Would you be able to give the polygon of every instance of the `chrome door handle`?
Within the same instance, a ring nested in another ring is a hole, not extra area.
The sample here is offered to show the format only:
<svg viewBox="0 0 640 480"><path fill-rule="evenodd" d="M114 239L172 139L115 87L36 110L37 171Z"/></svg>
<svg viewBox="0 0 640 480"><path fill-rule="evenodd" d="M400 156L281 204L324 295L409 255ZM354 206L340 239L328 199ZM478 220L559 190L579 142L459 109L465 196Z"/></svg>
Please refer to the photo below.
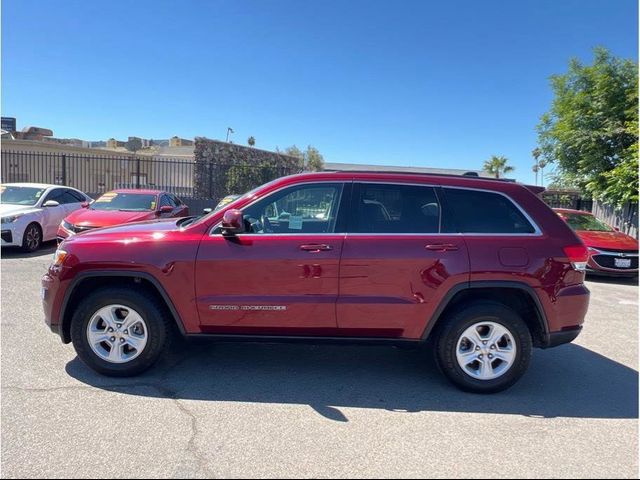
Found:
<svg viewBox="0 0 640 480"><path fill-rule="evenodd" d="M303 244L305 245L300 245L300 249L304 251L307 251L313 253L317 253L323 251L329 251L333 249L330 245L324 244Z"/></svg>
<svg viewBox="0 0 640 480"><path fill-rule="evenodd" d="M457 251L459 247L453 244L430 244L425 246L425 249L432 251L439 251L443 252L448 251Z"/></svg>

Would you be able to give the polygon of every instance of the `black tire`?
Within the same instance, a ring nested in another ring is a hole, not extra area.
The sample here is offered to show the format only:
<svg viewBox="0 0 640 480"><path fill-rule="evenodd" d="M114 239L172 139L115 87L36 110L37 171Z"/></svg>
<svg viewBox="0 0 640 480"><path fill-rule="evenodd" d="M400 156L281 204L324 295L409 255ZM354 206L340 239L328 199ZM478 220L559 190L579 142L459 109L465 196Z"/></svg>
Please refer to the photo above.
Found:
<svg viewBox="0 0 640 480"><path fill-rule="evenodd" d="M436 331L435 346L436 361L443 374L455 385L462 390L467 392L488 394L503 391L515 384L525 373L529 365L533 349L531 334L526 324L514 310L502 304L495 302L479 302L454 311L444 320L444 324ZM509 369L503 374L497 378L488 380L480 380L465 372L458 362L456 355L456 349L460 338L467 329L476 323L485 321L492 322L502 325L509 331L514 340L516 348L515 358Z"/></svg>
<svg viewBox="0 0 640 480"><path fill-rule="evenodd" d="M156 297L143 289L127 289L119 287L105 287L90 294L78 304L73 314L71 326L71 339L79 358L92 369L101 374L114 377L126 377L139 375L151 367L165 352L169 347L174 331L172 321L167 312L158 302ZM138 312L146 324L148 337L146 345L139 356L126 363L112 363L103 359L92 350L86 334L89 323L93 315L104 306L115 304L129 307Z"/></svg>
<svg viewBox="0 0 640 480"><path fill-rule="evenodd" d="M22 251L29 253L31 253L39 249L42 243L42 230L39 224L35 222L31 222L25 229L22 240Z"/></svg>

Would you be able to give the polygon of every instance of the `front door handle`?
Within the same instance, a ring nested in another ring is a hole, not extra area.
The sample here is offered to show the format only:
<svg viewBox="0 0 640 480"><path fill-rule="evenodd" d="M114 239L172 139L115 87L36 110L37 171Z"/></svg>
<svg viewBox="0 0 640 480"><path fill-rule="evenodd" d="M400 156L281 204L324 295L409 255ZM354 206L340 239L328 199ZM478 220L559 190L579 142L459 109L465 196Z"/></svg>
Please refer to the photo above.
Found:
<svg viewBox="0 0 640 480"><path fill-rule="evenodd" d="M304 251L307 251L313 253L317 253L323 251L329 251L333 249L334 248L329 245L325 244L303 244L305 245L300 245L300 249Z"/></svg>
<svg viewBox="0 0 640 480"><path fill-rule="evenodd" d="M445 243L441 244L430 244L425 246L425 249L432 251L438 251L442 252L451 251L456 251L458 250L458 246L448 243Z"/></svg>

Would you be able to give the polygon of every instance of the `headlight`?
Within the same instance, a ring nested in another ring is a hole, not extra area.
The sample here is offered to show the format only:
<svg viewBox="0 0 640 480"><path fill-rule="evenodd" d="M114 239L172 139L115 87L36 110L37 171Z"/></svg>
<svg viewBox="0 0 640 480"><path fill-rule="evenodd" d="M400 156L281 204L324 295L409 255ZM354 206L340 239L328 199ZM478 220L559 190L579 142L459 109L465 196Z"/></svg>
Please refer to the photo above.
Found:
<svg viewBox="0 0 640 480"><path fill-rule="evenodd" d="M74 232L73 227L74 229L74 226L68 222L64 220L62 220L61 225L63 228L73 233Z"/></svg>
<svg viewBox="0 0 640 480"><path fill-rule="evenodd" d="M21 215L15 215L11 216L1 217L1 223L3 224L8 223L12 223L16 221L20 216Z"/></svg>
<svg viewBox="0 0 640 480"><path fill-rule="evenodd" d="M53 266L61 266L63 263L67 255L67 252L61 249L57 249L55 253L54 252L53 262Z"/></svg>

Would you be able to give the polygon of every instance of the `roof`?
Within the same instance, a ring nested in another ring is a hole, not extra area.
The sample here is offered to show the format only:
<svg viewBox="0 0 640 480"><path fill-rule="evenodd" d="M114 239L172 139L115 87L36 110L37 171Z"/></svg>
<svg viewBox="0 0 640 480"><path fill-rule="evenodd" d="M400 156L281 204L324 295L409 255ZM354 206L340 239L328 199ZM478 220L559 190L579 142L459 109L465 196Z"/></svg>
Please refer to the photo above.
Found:
<svg viewBox="0 0 640 480"><path fill-rule="evenodd" d="M129 188L131 189L113 189L106 192L105 193L111 192L120 193L148 194L157 195L164 193L166 192L162 190L144 189L133 189Z"/></svg>
<svg viewBox="0 0 640 480"><path fill-rule="evenodd" d="M362 171L364 170L374 172L397 172L410 173L433 174L464 175L464 173L471 172L477 173L481 177L493 177L488 173L481 170L470 169L448 168L417 167L411 166L366 165L362 164L342 163L326 162L324 166L324 171Z"/></svg>
<svg viewBox="0 0 640 480"><path fill-rule="evenodd" d="M22 183L4 183L1 185L6 186L14 186L21 187L38 188L42 189L49 188L74 188L72 187L67 187L63 185L50 184L32 183L24 182Z"/></svg>
<svg viewBox="0 0 640 480"><path fill-rule="evenodd" d="M266 185L294 183L298 181L314 181L318 180L339 181L355 180L360 181L377 181L401 183L406 182L436 186L462 187L507 192L525 188L537 195L543 188L526 185L507 179L498 179L491 177L481 177L447 174L435 174L392 172L346 171L324 172L307 172L279 178Z"/></svg>

